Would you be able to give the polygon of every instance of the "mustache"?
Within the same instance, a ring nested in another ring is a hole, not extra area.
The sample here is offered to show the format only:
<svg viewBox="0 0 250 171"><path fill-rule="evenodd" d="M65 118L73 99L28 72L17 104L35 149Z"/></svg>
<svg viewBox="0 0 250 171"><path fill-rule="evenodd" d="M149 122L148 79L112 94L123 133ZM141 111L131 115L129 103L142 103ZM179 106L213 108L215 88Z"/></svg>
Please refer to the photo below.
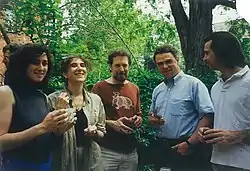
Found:
<svg viewBox="0 0 250 171"><path fill-rule="evenodd" d="M126 75L126 73L124 72L119 72L116 74L121 75Z"/></svg>

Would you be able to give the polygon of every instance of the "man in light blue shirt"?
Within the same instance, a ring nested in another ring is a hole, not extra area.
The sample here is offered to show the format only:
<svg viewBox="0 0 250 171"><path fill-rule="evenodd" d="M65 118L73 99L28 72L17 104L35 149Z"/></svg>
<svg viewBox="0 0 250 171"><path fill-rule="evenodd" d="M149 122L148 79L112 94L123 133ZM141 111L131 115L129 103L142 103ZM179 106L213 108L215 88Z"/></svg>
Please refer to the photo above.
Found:
<svg viewBox="0 0 250 171"><path fill-rule="evenodd" d="M178 64L179 58L178 58L176 49L168 45L165 45L157 48L154 54L154 60L160 73L165 77L164 81L155 88L153 92L149 119L151 124L157 128L157 134L154 155L156 170L163 166L167 166L171 167L172 171L180 171L185 170L185 171L211 170L208 160L205 160L200 151L200 147L197 133L200 127L207 126L211 126L214 110L207 88L200 80L184 73L180 68Z"/></svg>

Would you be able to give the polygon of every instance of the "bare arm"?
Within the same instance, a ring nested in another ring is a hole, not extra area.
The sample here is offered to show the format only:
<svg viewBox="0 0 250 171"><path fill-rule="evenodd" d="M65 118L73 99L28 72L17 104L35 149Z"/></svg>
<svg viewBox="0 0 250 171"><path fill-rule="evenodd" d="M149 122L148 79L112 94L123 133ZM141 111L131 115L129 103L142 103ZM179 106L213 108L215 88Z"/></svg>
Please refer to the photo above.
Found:
<svg viewBox="0 0 250 171"><path fill-rule="evenodd" d="M201 127L211 127L213 120L213 114L207 114L209 115L204 115L199 122L199 123L195 131L192 135L188 140L191 144L196 144L200 142L199 138L198 137L198 133Z"/></svg>
<svg viewBox="0 0 250 171"><path fill-rule="evenodd" d="M12 133L8 133L12 118L12 111L13 113L12 107L14 103L14 99L12 91L8 86L4 86L0 87L0 116L1 114L0 121L0 151L2 151L11 150L20 146L35 138L36 137L41 135L45 133L53 131L53 130L58 121L60 121L64 120L66 115L61 115L65 113L65 111L58 111L53 113L53 112L47 115L42 123L40 123L30 128L20 132Z"/></svg>
<svg viewBox="0 0 250 171"><path fill-rule="evenodd" d="M12 107L14 103L14 99L13 94L11 90L8 86L2 86L4 87L0 87L0 98L1 96L0 103L0 115L1 113L0 122L0 147L1 151L10 150L22 145L28 141L44 133L45 133L44 125L40 124L24 131L16 133L8 133L8 132L12 117Z"/></svg>

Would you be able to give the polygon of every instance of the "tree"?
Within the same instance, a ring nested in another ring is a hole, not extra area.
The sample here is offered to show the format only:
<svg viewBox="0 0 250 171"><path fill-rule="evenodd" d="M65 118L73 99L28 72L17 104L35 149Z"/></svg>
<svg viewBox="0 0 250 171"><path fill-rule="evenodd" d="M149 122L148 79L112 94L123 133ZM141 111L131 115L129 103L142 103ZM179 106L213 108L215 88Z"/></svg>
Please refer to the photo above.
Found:
<svg viewBox="0 0 250 171"><path fill-rule="evenodd" d="M9 1L7 0L1 0L0 3L0 32L2 33L3 37L7 44L11 43L10 42L10 40L5 29L4 24L3 26L3 21L2 21L4 18L4 13L3 8L7 5Z"/></svg>
<svg viewBox="0 0 250 171"><path fill-rule="evenodd" d="M212 11L217 5L221 5L232 8L236 9L236 0L188 0L189 6L189 16L185 13L183 5L181 0L169 0L171 9L175 22L178 33L180 39L181 47L185 62L186 71L194 71L194 75L199 77L205 74L209 71L207 67L204 64L202 60L203 55L204 39L212 33Z"/></svg>

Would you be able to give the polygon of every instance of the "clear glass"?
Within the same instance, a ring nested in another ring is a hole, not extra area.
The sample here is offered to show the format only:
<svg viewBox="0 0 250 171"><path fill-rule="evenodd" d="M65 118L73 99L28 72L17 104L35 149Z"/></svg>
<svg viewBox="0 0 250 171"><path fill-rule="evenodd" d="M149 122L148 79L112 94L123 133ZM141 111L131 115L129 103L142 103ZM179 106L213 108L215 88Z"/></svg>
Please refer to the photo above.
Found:
<svg viewBox="0 0 250 171"><path fill-rule="evenodd" d="M73 122L74 120L75 115L75 111L74 108L68 108L67 111L69 120L71 121L69 122Z"/></svg>
<svg viewBox="0 0 250 171"><path fill-rule="evenodd" d="M159 169L161 170L159 171L171 171L171 169L167 167L163 167Z"/></svg>

